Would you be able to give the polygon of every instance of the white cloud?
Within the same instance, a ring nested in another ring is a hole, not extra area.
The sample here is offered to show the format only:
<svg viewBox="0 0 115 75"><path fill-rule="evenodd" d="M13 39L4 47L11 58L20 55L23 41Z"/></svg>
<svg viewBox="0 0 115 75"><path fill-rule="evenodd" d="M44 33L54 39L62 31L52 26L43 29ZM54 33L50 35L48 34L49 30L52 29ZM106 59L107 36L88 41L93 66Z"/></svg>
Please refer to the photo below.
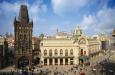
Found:
<svg viewBox="0 0 115 75"><path fill-rule="evenodd" d="M43 5L43 2L38 0L36 3L36 1L31 5L29 6L30 10L29 8L30 12L30 14L34 15L33 14L35 15L36 13L38 16L38 13L43 12L47 12L47 7L44 3Z"/></svg>
<svg viewBox="0 0 115 75"><path fill-rule="evenodd" d="M87 15L84 16L82 21L79 23L81 25L81 29L82 28L85 30L93 29L91 30L97 33L101 33L106 32L107 33L111 33L114 28L115 30L115 15L114 11L115 13L115 8L102 8L104 9L100 9L96 14L97 15L91 15L85 16Z"/></svg>
<svg viewBox="0 0 115 75"><path fill-rule="evenodd" d="M115 8L107 8L100 10L97 14L98 20L99 18L99 23L98 24L101 29L108 29L106 30L115 28Z"/></svg>
<svg viewBox="0 0 115 75"><path fill-rule="evenodd" d="M90 27L93 27L96 23L95 17L91 15L84 15L82 22L80 24L82 29L86 30Z"/></svg>
<svg viewBox="0 0 115 75"><path fill-rule="evenodd" d="M43 12L47 12L47 7L44 3L42 6L42 10Z"/></svg>
<svg viewBox="0 0 115 75"><path fill-rule="evenodd" d="M66 12L74 11L84 6L88 3L89 0L52 0L51 3L52 3L52 7L55 13L60 15Z"/></svg>
<svg viewBox="0 0 115 75"><path fill-rule="evenodd" d="M33 19L34 26L34 30L33 33L37 35L39 31L40 26L39 28L39 26L40 22L44 22L46 20L42 18L38 15L41 13L46 13L47 11L47 6L44 4L43 4L42 0L38 1L40 0L36 0L30 7L29 5L29 14L31 19ZM36 3L36 1L37 1L37 2Z"/></svg>
<svg viewBox="0 0 115 75"><path fill-rule="evenodd" d="M4 1L1 3L0 4L0 23L1 27L0 25L1 30L0 28L0 34L5 34L7 32L13 32L13 22L14 18L17 14L19 11L19 9L20 3L12 3L12 4L8 2Z"/></svg>
<svg viewBox="0 0 115 75"><path fill-rule="evenodd" d="M12 4L8 2L3 1L5 2L1 3L0 4L0 11L5 13L0 13L2 14L15 13L17 13L19 10L20 3L14 3Z"/></svg>
<svg viewBox="0 0 115 75"><path fill-rule="evenodd" d="M2 24L2 27L4 30L7 25L9 26L9 30L8 31L2 30L0 30L1 35L2 34L5 34L5 32L10 32L14 30L12 30L13 26L12 28L14 17L16 16L18 19L20 6L22 3L20 2L16 2L12 3L5 1L4 1L0 3L0 24ZM39 13L47 12L47 6L41 1L43 0L36 0L36 1L31 4L31 5L27 3L26 3L28 7L29 11L28 9L29 12L30 20L33 19L34 23L34 31L35 29L37 33L38 29L37 27L39 26L37 26L40 21L44 21L44 19L40 17L39 18Z"/></svg>

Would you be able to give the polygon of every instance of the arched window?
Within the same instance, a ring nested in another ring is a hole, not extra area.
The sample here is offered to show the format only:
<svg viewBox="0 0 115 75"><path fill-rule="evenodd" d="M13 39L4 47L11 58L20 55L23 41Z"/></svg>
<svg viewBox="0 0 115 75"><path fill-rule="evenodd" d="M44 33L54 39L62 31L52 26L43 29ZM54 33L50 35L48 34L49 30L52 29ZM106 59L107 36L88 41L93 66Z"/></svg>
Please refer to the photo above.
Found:
<svg viewBox="0 0 115 75"><path fill-rule="evenodd" d="M73 55L73 49L70 50L70 55Z"/></svg>
<svg viewBox="0 0 115 75"><path fill-rule="evenodd" d="M86 55L86 51L84 51L84 55Z"/></svg>
<svg viewBox="0 0 115 75"><path fill-rule="evenodd" d="M41 43L41 46L43 46L43 43Z"/></svg>
<svg viewBox="0 0 115 75"><path fill-rule="evenodd" d="M68 56L68 50L66 48L65 52L65 56Z"/></svg>
<svg viewBox="0 0 115 75"><path fill-rule="evenodd" d="M47 56L47 50L45 48L44 52L44 56Z"/></svg>
<svg viewBox="0 0 115 75"><path fill-rule="evenodd" d="M49 52L49 56L52 56L52 50L50 48Z"/></svg>
<svg viewBox="0 0 115 75"><path fill-rule="evenodd" d="M64 50L60 49L60 56L63 56L63 51Z"/></svg>
<svg viewBox="0 0 115 75"><path fill-rule="evenodd" d="M55 56L59 55L58 54L58 52L56 48L55 50Z"/></svg>
<svg viewBox="0 0 115 75"><path fill-rule="evenodd" d="M83 55L83 49L81 49L81 55Z"/></svg>
<svg viewBox="0 0 115 75"><path fill-rule="evenodd" d="M81 38L78 43L79 44L86 44L86 40L83 38Z"/></svg>

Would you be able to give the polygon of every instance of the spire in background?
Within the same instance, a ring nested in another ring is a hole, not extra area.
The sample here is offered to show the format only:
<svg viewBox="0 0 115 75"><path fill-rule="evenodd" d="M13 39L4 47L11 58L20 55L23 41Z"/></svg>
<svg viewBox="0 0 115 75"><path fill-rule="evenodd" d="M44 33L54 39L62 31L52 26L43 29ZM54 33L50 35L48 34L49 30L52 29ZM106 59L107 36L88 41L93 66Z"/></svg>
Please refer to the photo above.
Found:
<svg viewBox="0 0 115 75"><path fill-rule="evenodd" d="M59 31L57 27L56 32L57 34Z"/></svg>

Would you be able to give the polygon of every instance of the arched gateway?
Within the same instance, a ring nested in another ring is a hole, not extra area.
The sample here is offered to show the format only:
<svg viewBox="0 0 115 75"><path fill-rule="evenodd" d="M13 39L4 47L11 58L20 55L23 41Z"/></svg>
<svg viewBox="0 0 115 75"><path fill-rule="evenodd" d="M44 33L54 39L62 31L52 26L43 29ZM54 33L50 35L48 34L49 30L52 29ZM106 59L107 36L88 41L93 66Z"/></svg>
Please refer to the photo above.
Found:
<svg viewBox="0 0 115 75"><path fill-rule="evenodd" d="M29 59L24 56L23 56L19 58L18 61L18 68L21 68L29 66Z"/></svg>

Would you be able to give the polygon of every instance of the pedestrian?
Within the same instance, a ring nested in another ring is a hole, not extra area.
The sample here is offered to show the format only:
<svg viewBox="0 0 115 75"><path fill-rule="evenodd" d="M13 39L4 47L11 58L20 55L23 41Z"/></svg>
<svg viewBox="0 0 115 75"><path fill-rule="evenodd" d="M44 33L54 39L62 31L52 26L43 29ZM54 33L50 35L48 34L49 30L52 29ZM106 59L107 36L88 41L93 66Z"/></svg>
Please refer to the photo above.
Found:
<svg viewBox="0 0 115 75"><path fill-rule="evenodd" d="M85 73L83 72L81 72L80 75L85 75Z"/></svg>

